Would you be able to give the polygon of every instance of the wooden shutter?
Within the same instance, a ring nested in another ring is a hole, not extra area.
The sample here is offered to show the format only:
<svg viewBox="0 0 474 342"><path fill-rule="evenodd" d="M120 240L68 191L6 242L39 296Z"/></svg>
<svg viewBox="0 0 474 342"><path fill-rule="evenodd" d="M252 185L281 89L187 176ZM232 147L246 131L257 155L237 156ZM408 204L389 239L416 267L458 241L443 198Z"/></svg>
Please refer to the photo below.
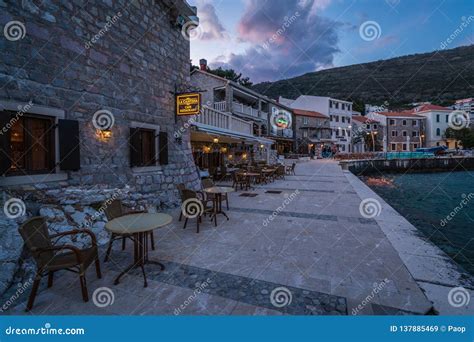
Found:
<svg viewBox="0 0 474 342"><path fill-rule="evenodd" d="M167 165L168 163L168 133L166 132L160 132L159 135L159 163L162 165Z"/></svg>
<svg viewBox="0 0 474 342"><path fill-rule="evenodd" d="M58 120L59 149L59 153L60 157L59 165L61 170L70 171L76 171L80 169L80 148L79 125L78 121L74 120Z"/></svg>
<svg viewBox="0 0 474 342"><path fill-rule="evenodd" d="M10 168L12 163L10 158L11 154L11 147L10 142L11 130L6 128L9 123L11 118L10 113L6 112L0 112L0 172L0 176L4 175Z"/></svg>
<svg viewBox="0 0 474 342"><path fill-rule="evenodd" d="M141 154L140 142L140 138L139 129L137 128L130 128L129 146L130 148L130 166L132 167L139 166L141 162L141 157L140 152Z"/></svg>

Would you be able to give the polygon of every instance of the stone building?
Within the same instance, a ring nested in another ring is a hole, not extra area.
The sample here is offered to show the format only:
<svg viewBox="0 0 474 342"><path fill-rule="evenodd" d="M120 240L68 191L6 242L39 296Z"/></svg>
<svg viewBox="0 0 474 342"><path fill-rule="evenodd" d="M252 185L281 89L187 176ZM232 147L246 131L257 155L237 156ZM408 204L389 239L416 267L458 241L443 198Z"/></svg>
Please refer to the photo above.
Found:
<svg viewBox="0 0 474 342"><path fill-rule="evenodd" d="M297 146L297 152L303 154L310 154L314 153L318 155L320 154L320 150L327 144L331 145L335 142L331 137L330 118L322 113L307 110L293 109L295 116L295 130Z"/></svg>
<svg viewBox="0 0 474 342"><path fill-rule="evenodd" d="M84 226L90 213L92 203L102 201L114 194L133 207L143 207L152 210L180 204L175 184L183 183L192 188L199 188L199 177L192 158L189 131L181 129L185 120L174 120L174 89L188 89L190 80L189 69L190 45L186 29L189 22L197 20L196 10L182 0L96 1L33 2L27 1L0 1L0 21L4 34L0 39L0 180L2 204L13 197L24 202L24 215L15 220L0 214L0 240L2 245L0 293L12 279L21 250L21 242L16 229L18 222L28 216L41 214L61 223L51 229L56 230ZM105 239L103 223L97 222L91 227L101 240ZM180 131L180 139L175 138L176 131Z"/></svg>

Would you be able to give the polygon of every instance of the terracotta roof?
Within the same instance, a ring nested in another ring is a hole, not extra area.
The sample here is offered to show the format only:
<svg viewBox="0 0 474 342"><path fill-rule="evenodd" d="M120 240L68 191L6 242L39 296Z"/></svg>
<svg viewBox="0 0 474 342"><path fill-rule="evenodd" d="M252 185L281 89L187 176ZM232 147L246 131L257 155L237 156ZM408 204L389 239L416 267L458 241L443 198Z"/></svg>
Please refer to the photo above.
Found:
<svg viewBox="0 0 474 342"><path fill-rule="evenodd" d="M365 116L359 116L355 115L357 116L352 116L352 119L359 122L364 123L378 123L378 121L373 119L368 118Z"/></svg>
<svg viewBox="0 0 474 342"><path fill-rule="evenodd" d="M328 119L328 116L318 112L305 110L297 109L293 109L294 114L296 115L312 117Z"/></svg>
<svg viewBox="0 0 474 342"><path fill-rule="evenodd" d="M414 114L413 111L404 111L400 112L378 112L377 114L389 117L399 117L414 118L418 118L422 119L425 117L418 115Z"/></svg>
<svg viewBox="0 0 474 342"><path fill-rule="evenodd" d="M451 111L451 109L437 105L427 104L428 105L423 105L415 108L411 111L414 113L428 111L437 111L441 110L446 111Z"/></svg>

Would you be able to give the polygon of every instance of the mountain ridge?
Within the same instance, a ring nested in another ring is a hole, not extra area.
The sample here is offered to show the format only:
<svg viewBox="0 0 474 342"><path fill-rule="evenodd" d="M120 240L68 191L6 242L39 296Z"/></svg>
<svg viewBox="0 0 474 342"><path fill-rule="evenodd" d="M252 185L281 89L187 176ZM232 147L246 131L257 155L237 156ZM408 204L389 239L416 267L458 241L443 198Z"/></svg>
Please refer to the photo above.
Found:
<svg viewBox="0 0 474 342"><path fill-rule="evenodd" d="M325 96L358 102L374 104L381 104L387 101L391 104L400 105L416 102L430 101L436 104L446 105L452 103L456 99L465 98L474 96L474 44L446 50L415 54L371 62L339 67L308 73L298 76L273 82L264 82L254 85L251 89L275 99L281 96L294 99L300 95L310 95Z"/></svg>

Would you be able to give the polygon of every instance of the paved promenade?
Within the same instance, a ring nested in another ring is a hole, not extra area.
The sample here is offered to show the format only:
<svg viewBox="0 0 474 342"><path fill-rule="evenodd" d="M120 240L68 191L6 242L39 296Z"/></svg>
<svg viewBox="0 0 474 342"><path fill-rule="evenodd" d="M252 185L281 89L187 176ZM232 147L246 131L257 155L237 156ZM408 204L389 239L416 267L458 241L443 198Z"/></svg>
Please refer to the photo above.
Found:
<svg viewBox="0 0 474 342"><path fill-rule="evenodd" d="M112 304L99 308L92 299L88 304L81 301L79 281L76 275L66 274L50 289L41 289L32 314L118 314L145 315L273 315L288 314L307 315L396 314L426 314L432 309L432 303L426 296L377 220L363 217L359 210L364 188L333 161L313 161L297 164L296 175L245 191L230 194L229 222L219 215L217 228L205 218L198 235L195 231L195 220L191 220L184 231L178 219L179 210L173 210L174 221L168 227L155 231L157 249L151 253L151 258L162 261L167 268L163 273L148 264L149 286L144 289L140 272L134 272L124 277L118 286L113 285L113 279L129 262L132 255L131 243L125 251L114 250L108 263L102 263L104 278L98 281L92 271L87 275L91 299L95 290L103 286L110 289L114 300ZM9 313L21 313L25 303L21 303ZM241 195L249 192L252 197Z"/></svg>

